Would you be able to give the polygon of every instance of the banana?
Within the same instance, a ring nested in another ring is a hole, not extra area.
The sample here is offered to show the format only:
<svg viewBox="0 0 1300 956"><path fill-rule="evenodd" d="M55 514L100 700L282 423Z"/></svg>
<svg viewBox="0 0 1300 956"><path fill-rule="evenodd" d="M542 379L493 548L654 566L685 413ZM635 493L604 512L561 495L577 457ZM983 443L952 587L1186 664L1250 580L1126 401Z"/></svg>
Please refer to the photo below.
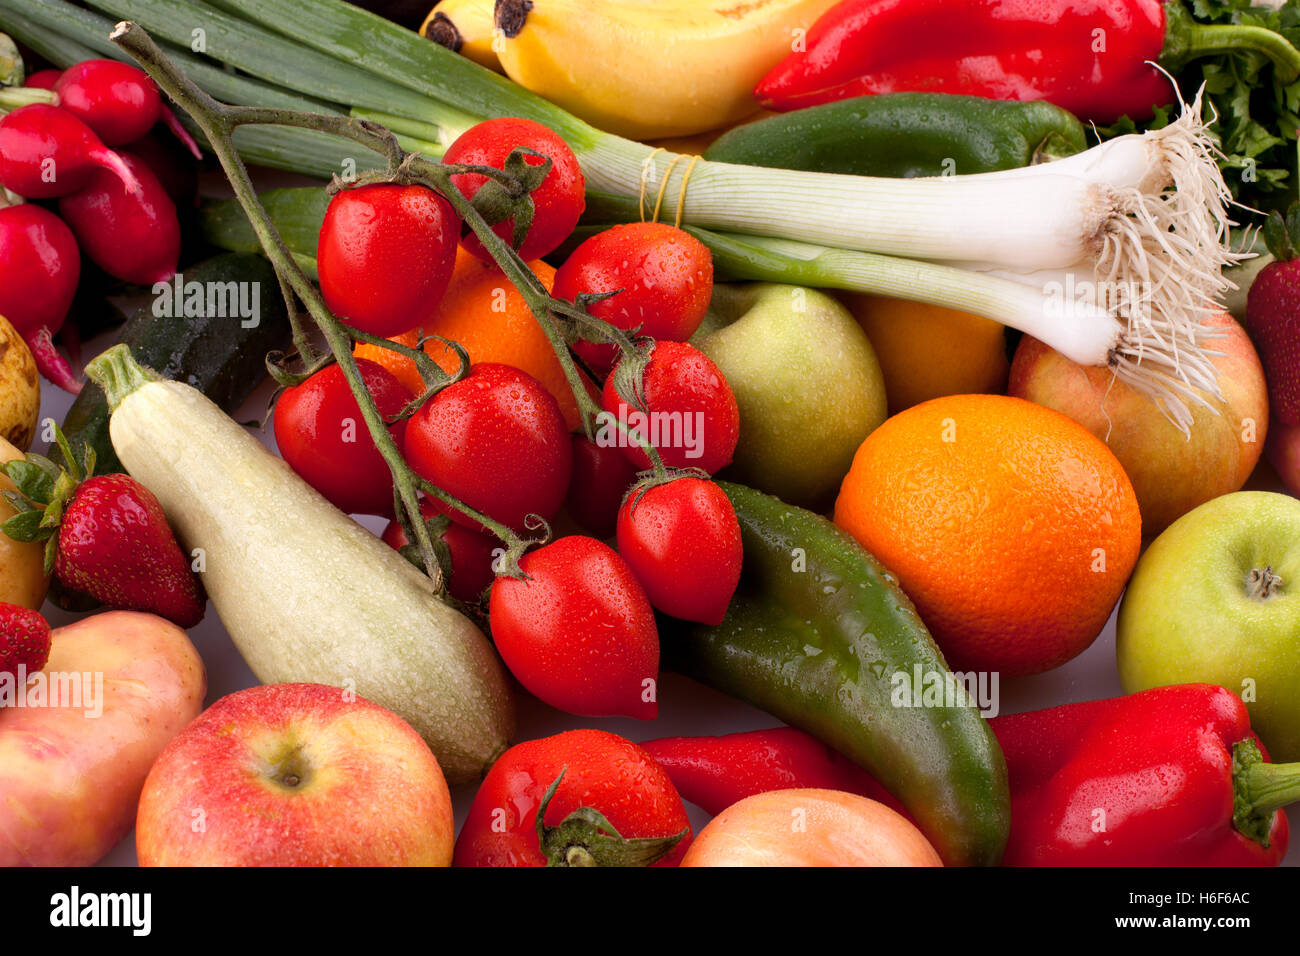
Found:
<svg viewBox="0 0 1300 956"><path fill-rule="evenodd" d="M601 129L639 140L686 136L729 125L755 112L752 90L759 80L789 52L814 21L838 0L496 0L497 55L509 78Z"/></svg>
<svg viewBox="0 0 1300 956"><path fill-rule="evenodd" d="M498 72L503 72L499 59L493 48L493 13L495 0L440 0L429 13L419 31L420 35L462 54L481 65Z"/></svg>

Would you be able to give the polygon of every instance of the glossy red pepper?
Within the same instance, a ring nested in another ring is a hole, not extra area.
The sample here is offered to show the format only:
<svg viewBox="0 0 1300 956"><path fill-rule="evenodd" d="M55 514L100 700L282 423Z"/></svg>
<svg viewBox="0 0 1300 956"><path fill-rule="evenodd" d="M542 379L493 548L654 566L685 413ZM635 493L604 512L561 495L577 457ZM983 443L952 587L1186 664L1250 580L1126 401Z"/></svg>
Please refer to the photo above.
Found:
<svg viewBox="0 0 1300 956"><path fill-rule="evenodd" d="M1286 856L1290 824L1280 808L1300 799L1300 764L1272 764L1250 728L1247 710L1239 698L1221 687L1197 684L1158 688L1131 695L994 718L991 723L1007 761L1011 791L1011 830L1003 865L1152 866L1272 866ZM881 799L847 762L801 731L785 729L715 738L676 738L642 744L666 770L683 797L714 813L743 797L769 789L829 786Z"/></svg>
<svg viewBox="0 0 1300 956"><path fill-rule="evenodd" d="M802 49L791 53L760 82L754 93L765 108L784 111L856 96L901 91L945 92L1009 100L1047 100L1088 120L1107 124L1125 114L1138 121L1151 118L1153 108L1173 102L1173 84L1150 63L1158 62L1173 73L1194 58L1237 49L1256 49L1275 60L1282 82L1291 82L1300 66L1300 56L1281 35L1260 27L1197 24L1178 0L1060 0L847 0L828 11L810 29Z"/></svg>
<svg viewBox="0 0 1300 956"><path fill-rule="evenodd" d="M668 774L681 797L714 816L745 797L774 790L805 788L840 790L866 796L903 813L902 805L862 768L803 731L787 727L712 737L676 737L649 741L640 744Z"/></svg>

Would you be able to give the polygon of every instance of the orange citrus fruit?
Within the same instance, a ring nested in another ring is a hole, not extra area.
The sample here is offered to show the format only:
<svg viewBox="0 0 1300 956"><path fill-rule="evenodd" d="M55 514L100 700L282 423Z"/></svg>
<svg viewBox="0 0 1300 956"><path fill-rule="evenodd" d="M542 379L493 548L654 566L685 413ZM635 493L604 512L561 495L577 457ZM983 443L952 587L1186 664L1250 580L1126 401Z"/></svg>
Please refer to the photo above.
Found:
<svg viewBox="0 0 1300 956"><path fill-rule="evenodd" d="M1103 442L1065 415L1020 399L986 395L959 395L930 400L886 420L859 448L836 502L834 520L896 575L951 665L956 669L999 671L1007 677L1037 673L1059 666L1085 649L1100 634L1136 563L1141 543L1141 524L1135 492L1120 463Z"/></svg>
<svg viewBox="0 0 1300 956"><path fill-rule="evenodd" d="M432 322L421 331L455 341L464 347L472 363L500 363L520 369L539 381L555 397L569 429L579 426L578 408L554 350L520 294L496 264L487 263L459 248L452 277ZM388 351L378 347L358 344L353 354L381 362L400 379L422 392L419 377L412 360L390 352L386 358L376 358L375 353ZM460 361L454 351L435 339L425 344L425 350L442 369L454 373ZM555 270L540 259L527 263L548 290L552 288ZM414 345L414 332L395 340Z"/></svg>
<svg viewBox="0 0 1300 956"><path fill-rule="evenodd" d="M888 297L844 293L841 297L866 333L881 365L890 415L927 400L952 394L1005 393L1009 369L1004 326L978 315L927 304Z"/></svg>

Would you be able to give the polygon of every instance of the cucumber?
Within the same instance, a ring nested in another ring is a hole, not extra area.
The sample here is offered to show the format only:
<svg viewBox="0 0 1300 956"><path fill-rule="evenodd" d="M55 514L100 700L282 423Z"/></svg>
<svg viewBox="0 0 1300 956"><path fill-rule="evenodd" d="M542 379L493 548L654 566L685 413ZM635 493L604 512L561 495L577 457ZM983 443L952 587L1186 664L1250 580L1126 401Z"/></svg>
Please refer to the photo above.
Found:
<svg viewBox="0 0 1300 956"><path fill-rule="evenodd" d="M179 317L158 316L154 311L156 298L136 311L120 330L119 342L128 346L141 363L156 370L165 378L183 381L201 391L225 411L234 412L266 376L264 357L271 350L286 348L291 341L291 331L276 276L268 262L260 255L227 253L209 259L183 272L184 283L241 283L246 290L257 284L259 311L258 324L249 327L237 316L208 315L206 295L203 314ZM109 438L109 408L102 388L89 381L68 411L62 429L80 457L85 446L95 449L97 474L125 471Z"/></svg>
<svg viewBox="0 0 1300 956"><path fill-rule="evenodd" d="M291 187L268 190L259 194L259 198L289 251L310 278L318 279L315 259L320 229L331 197L323 187ZM232 199L206 201L199 212L199 228L205 240L217 247L239 252L262 253L262 247L238 199Z"/></svg>
<svg viewBox="0 0 1300 956"><path fill-rule="evenodd" d="M1017 102L941 93L903 92L851 98L772 116L724 132L702 155L708 161L821 172L901 178L977 173L1022 167L1039 161L1064 157L1083 151L1087 145L1084 127L1071 113L1044 101Z"/></svg>
<svg viewBox="0 0 1300 956"><path fill-rule="evenodd" d="M116 345L90 363L86 373L105 388L111 409L110 434L121 461L158 499L186 552L203 549L203 584L228 633L258 679L264 683L311 682L337 686L396 712L415 728L431 747L449 783L476 781L507 746L513 729L513 706L506 674L490 643L472 621L437 598L430 580L397 552L333 506L195 387L159 379L134 361L127 346Z"/></svg>

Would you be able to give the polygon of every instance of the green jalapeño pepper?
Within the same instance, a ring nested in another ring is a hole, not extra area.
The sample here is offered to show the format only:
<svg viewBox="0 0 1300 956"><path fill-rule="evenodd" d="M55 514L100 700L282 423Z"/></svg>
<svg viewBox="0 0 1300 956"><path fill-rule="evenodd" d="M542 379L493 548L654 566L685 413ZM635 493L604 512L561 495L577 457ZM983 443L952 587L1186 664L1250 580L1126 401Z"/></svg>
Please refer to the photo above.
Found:
<svg viewBox="0 0 1300 956"><path fill-rule="evenodd" d="M1087 145L1084 127L1070 112L1044 101L1016 102L971 96L936 93L903 92L853 98L762 119L728 131L703 153L706 160L788 169L888 177L961 175L1017 168L1083 151Z"/></svg>
<svg viewBox="0 0 1300 956"><path fill-rule="evenodd" d="M943 657L894 577L848 536L824 518L745 487L723 482L741 525L744 553L742 580L721 626L683 625L661 628L667 667L749 703L820 739L864 768L902 803L948 865L997 865L1010 831L1008 775L999 744L962 683L949 673Z"/></svg>

